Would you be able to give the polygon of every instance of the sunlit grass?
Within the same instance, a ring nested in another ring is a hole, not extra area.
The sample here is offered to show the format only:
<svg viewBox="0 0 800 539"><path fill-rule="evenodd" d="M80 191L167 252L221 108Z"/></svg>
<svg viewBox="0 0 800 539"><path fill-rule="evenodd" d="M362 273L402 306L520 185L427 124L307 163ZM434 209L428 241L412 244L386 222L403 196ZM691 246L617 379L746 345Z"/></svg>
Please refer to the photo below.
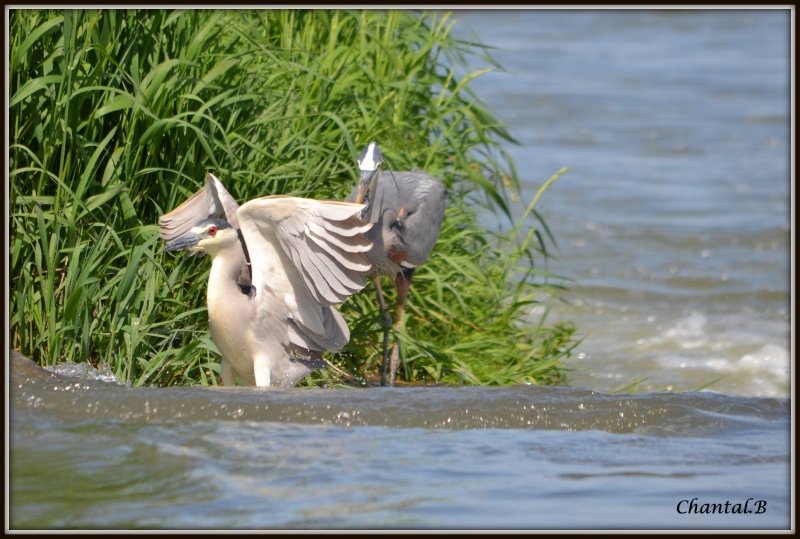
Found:
<svg viewBox="0 0 800 539"><path fill-rule="evenodd" d="M572 353L574 328L568 324L526 323L532 309L557 297L562 280L540 269L553 236L532 204L519 223L510 222L512 195L520 192L516 172L502 145L516 142L470 90L469 81L480 73L456 76L467 55L485 52L479 45L450 38L453 20L440 12L422 16L408 11L230 10L10 10L10 345L43 365L71 361L110 364L118 377L136 385L215 384L219 372L218 353L209 335L205 305L208 260L161 253L156 220L202 186L206 172L215 172L240 201L270 193L342 199L356 181L355 158L364 143L379 140L389 169L423 168L447 184L449 204L440 240L429 262L417 271L409 297L400 378L458 384L563 383L562 361ZM353 340L341 353L328 358L335 367L309 377L305 384L339 384L376 375L382 329L373 289L369 287L342 306ZM477 222L480 212L494 212L508 233L489 232Z"/></svg>

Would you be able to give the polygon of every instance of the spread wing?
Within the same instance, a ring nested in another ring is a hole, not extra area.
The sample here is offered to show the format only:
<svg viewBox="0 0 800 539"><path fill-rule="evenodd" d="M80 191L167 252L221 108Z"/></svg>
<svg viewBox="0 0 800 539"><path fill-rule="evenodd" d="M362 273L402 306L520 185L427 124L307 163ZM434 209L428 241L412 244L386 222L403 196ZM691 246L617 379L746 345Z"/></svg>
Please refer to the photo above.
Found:
<svg viewBox="0 0 800 539"><path fill-rule="evenodd" d="M270 292L284 300L294 324L290 326L290 336L293 343L312 349L327 349L336 350L350 339L345 322L333 306L366 286L364 275L371 267L364 254L373 246L362 234L373 226L356 217L363 209L363 205L332 201L320 201L279 195L254 199L241 206L237 212L238 222L251 259L253 276L252 280L257 295Z"/></svg>
<svg viewBox="0 0 800 539"><path fill-rule="evenodd" d="M169 241L181 236L187 232L199 222L209 218L222 218L228 221L235 230L239 227L236 214L239 205L226 189L220 180L211 174L207 174L207 184L175 209L159 218L159 232L162 239Z"/></svg>

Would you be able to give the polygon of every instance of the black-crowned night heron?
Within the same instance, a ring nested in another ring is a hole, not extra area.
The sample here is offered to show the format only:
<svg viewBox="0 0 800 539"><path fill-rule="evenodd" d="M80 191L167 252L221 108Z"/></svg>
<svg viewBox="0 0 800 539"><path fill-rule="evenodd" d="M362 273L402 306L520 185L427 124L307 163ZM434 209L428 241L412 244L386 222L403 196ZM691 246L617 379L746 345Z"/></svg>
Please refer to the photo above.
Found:
<svg viewBox="0 0 800 539"><path fill-rule="evenodd" d="M388 346L388 333L392 323L379 281L381 275L394 276L397 293L396 332L402 328L403 312L410 285L415 269L427 260L439 236L446 205L446 190L439 180L421 171L402 172L378 171L383 159L377 143L372 142L362 151L358 160L360 171L360 182L345 200L351 202L367 204L361 217L375 226L365 234L374 246L365 254L372 267L369 273L376 287L380 307L384 317L384 334L381 385L386 385ZM399 341L396 336L391 358L388 383L393 386L400 357Z"/></svg>
<svg viewBox="0 0 800 539"><path fill-rule="evenodd" d="M207 292L208 315L212 337L222 355L221 376L224 385L233 385L237 377L246 384L261 386L292 386L312 370L325 367L322 351L337 351L349 341L349 328L334 306L366 286L364 275L371 267L365 254L372 246L363 234L373 226L358 218L365 206L343 202L314 200L285 196L269 196L251 200L240 207L217 178L209 173L206 185L176 209L159 219L160 236L168 242L163 251L185 250L209 254L212 260Z"/></svg>

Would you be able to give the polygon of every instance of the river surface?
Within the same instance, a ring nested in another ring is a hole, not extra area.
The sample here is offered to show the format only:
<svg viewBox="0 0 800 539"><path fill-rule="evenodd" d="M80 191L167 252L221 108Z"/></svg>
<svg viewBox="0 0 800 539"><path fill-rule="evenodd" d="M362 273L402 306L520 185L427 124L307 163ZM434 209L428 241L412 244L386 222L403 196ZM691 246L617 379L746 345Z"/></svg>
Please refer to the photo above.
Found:
<svg viewBox="0 0 800 539"><path fill-rule="evenodd" d="M788 529L790 525L790 405L787 399L736 397L709 393L611 395L570 387L336 389L180 388L130 388L111 382L62 376L41 369L18 357L11 362L10 523L12 529L726 529Z"/></svg>
<svg viewBox="0 0 800 539"><path fill-rule="evenodd" d="M557 260L546 269L571 278L569 304L555 305L552 316L575 321L584 338L569 383L608 392L642 379L636 391L693 390L706 386L726 394L789 397L790 341L790 19L788 10L492 10L457 12L459 37L476 39L497 49L491 55L506 69L479 76L471 85L522 145L505 147L514 159L523 185L521 212L542 184L562 167L569 167L536 204L558 242ZM471 61L473 68L491 67L487 62Z"/></svg>
<svg viewBox="0 0 800 539"><path fill-rule="evenodd" d="M494 54L510 71L477 78L475 89L508 124L523 146L510 148L526 186L525 200L562 165L571 168L541 199L539 208L557 237L559 261L548 269L573 277L571 304L556 305L554 316L575 320L585 335L567 387L450 388L434 387L381 389L129 388L79 368L47 372L18 357L11 357L8 393L9 427L7 526L14 530L101 529L247 530L254 529L724 529L777 530L793 528L792 408L789 396L789 196L788 19L784 13L759 11L505 11L459 13L458 32L505 49ZM645 376L632 393L611 391ZM723 375L708 391L690 392Z"/></svg>

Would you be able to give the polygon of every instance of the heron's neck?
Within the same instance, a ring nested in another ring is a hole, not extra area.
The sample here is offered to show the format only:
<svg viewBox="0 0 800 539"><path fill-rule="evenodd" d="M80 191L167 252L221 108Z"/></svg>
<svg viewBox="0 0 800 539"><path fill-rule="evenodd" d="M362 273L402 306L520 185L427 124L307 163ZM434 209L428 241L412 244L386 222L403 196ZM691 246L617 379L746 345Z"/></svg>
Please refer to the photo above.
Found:
<svg viewBox="0 0 800 539"><path fill-rule="evenodd" d="M246 263L244 253L239 242L235 241L227 245L218 252L212 255L212 265L209 280L209 299L211 299L212 290L217 291L221 294L240 293L237 285L238 279L243 267Z"/></svg>

